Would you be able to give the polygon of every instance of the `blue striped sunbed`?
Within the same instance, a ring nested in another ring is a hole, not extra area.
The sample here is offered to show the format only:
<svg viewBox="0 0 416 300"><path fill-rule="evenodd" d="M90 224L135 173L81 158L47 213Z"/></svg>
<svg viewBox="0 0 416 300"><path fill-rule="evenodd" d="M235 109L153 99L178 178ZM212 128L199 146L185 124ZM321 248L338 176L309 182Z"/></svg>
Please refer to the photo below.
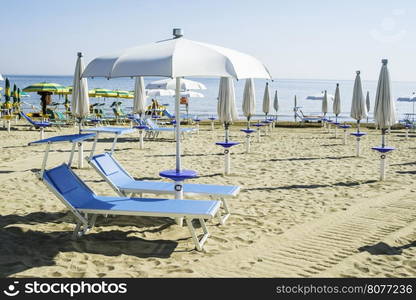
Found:
<svg viewBox="0 0 416 300"><path fill-rule="evenodd" d="M89 160L90 164L113 189L121 196L146 193L159 195L162 194L175 194L175 183L171 182L155 181L143 181L135 180L119 163L110 153L105 153L92 156ZM228 197L235 197L240 191L240 186L224 185L196 184L183 184L183 191L184 195L208 195L221 198L221 200L224 212L220 217L220 223L224 224L227 219L230 215L230 211L229 206L225 198Z"/></svg>
<svg viewBox="0 0 416 300"><path fill-rule="evenodd" d="M209 233L205 223L205 219L211 219L216 215L220 205L220 201L209 200L195 201L189 200L167 199L137 198L100 196L94 193L70 168L66 163L59 166L48 170L43 173L42 180L46 185L68 208L75 216L77 220L77 224L74 233L74 237L80 237L94 227L97 215L122 215L141 216L160 217L183 218L187 220L188 227L197 250L201 251L205 242L209 236ZM193 219L199 219L203 233L202 238L198 238L192 223Z"/></svg>

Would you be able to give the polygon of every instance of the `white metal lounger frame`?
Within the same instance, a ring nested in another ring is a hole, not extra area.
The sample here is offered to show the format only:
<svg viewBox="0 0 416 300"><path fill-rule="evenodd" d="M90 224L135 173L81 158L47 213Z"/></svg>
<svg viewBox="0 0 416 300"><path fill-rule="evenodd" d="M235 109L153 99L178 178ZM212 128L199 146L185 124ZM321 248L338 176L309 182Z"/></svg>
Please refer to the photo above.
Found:
<svg viewBox="0 0 416 300"><path fill-rule="evenodd" d="M73 239L79 238L91 230L95 225L96 219L98 215L102 215L107 216L108 214L115 215L124 215L139 216L158 217L184 218L186 222L193 241L197 250L202 251L204 245L210 234L206 225L205 222L206 215L190 215L178 214L148 213L141 213L121 211L96 210L92 209L76 209L52 186L42 177L42 181L55 196L72 212L76 219L76 226L73 233ZM203 234L202 238L198 238L192 222L195 218L199 220ZM95 193L80 179L80 183L95 195ZM89 218L88 214L93 215ZM81 216L83 212L85 216Z"/></svg>
<svg viewBox="0 0 416 300"><path fill-rule="evenodd" d="M163 191L149 190L140 190L140 192L127 190L123 190L116 186L108 177L104 175L102 171L99 170L95 164L91 162L93 155L89 155L88 162L105 181L116 191L119 196L131 197L139 192L141 198L144 193L149 193L157 195L169 194ZM224 225L226 221L229 217L231 213L226 196L219 197L224 213L222 214L218 210L218 216L220 224ZM133 180L135 180L123 167L123 166L119 164L117 160L113 159L113 161L120 169L123 172L130 178ZM240 189L236 189L233 194L228 197L234 197L239 193ZM183 194L187 194L185 190ZM112 154L108 153L110 156ZM174 194L174 191L171 193Z"/></svg>

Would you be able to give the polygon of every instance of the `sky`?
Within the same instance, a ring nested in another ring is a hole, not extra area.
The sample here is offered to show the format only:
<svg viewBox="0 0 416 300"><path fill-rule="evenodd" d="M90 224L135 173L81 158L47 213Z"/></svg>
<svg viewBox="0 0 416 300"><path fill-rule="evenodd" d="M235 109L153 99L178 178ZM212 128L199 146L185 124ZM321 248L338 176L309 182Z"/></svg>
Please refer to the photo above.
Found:
<svg viewBox="0 0 416 300"><path fill-rule="evenodd" d="M83 52L86 63L98 56L104 55L122 49L172 37L172 29L176 27L182 28L186 38L230 48L255 56L268 67L275 79L354 79L356 70L361 70L362 80L377 80L383 58L389 59L389 68L393 81L416 81L416 17L416 2L411 0L384 1L368 0L331 1L327 0L256 0L191 0L154 0L150 1L134 0L75 0L67 1L45 0L2 0L0 22L0 74L72 75L74 71L77 52Z"/></svg>

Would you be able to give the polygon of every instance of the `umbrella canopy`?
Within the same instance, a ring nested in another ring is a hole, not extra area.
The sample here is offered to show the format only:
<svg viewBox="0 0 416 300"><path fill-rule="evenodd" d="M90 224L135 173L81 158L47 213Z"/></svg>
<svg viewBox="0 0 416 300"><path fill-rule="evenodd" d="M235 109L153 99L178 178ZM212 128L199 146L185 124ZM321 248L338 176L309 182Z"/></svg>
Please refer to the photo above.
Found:
<svg viewBox="0 0 416 300"><path fill-rule="evenodd" d="M83 74L84 77L95 77L99 76L109 78L120 77L143 76L157 76L173 78L178 77L190 77L194 76L209 77L233 77L238 79L243 78L271 78L269 71L260 61L253 57L230 49L186 39L182 37L162 41L132 48L126 49L116 53L96 58L90 62Z"/></svg>
<svg viewBox="0 0 416 300"><path fill-rule="evenodd" d="M360 71L357 71L355 80L354 84L353 93L350 116L354 119L358 121L367 117L367 109L363 94L361 80L360 75Z"/></svg>
<svg viewBox="0 0 416 300"><path fill-rule="evenodd" d="M275 93L273 105L274 110L277 112L278 112L279 108L279 103L277 90L276 89Z"/></svg>
<svg viewBox="0 0 416 300"><path fill-rule="evenodd" d="M236 120L237 120L238 116L236 107L235 102L235 91L234 86L233 79L229 77L222 77L220 81L219 90L217 110L219 120L223 123L227 124L231 123Z"/></svg>
<svg viewBox="0 0 416 300"><path fill-rule="evenodd" d="M16 103L18 100L17 87L15 83L13 86L13 90L11 94L11 96L13 99L13 103Z"/></svg>
<svg viewBox="0 0 416 300"><path fill-rule="evenodd" d="M266 83L265 90L264 89L263 104L263 108L262 106L263 113L268 114L270 110L270 98L269 85L270 84Z"/></svg>
<svg viewBox="0 0 416 300"><path fill-rule="evenodd" d="M114 92L116 93L118 98L128 98L130 97L130 93L129 91L119 90L115 90Z"/></svg>
<svg viewBox="0 0 416 300"><path fill-rule="evenodd" d="M133 113L136 113L140 115L144 114L146 110L146 96L143 77L136 77L135 82L135 88L133 106Z"/></svg>
<svg viewBox="0 0 416 300"><path fill-rule="evenodd" d="M20 91L20 96L23 97L29 97L31 96L27 93L22 91L21 93Z"/></svg>
<svg viewBox="0 0 416 300"><path fill-rule="evenodd" d="M99 88L95 88L89 91L89 96L91 97L95 97L112 98L116 98L118 95L116 91L114 91L107 89Z"/></svg>
<svg viewBox="0 0 416 300"><path fill-rule="evenodd" d="M36 92L41 93L43 92L48 93L46 92L53 93L58 93L66 89L65 88L65 87L59 84L55 83L41 82L42 83L37 83L30 85L26 87L21 91L26 92Z"/></svg>
<svg viewBox="0 0 416 300"><path fill-rule="evenodd" d="M205 96L201 93L193 91L182 91L184 92L180 92L180 96L182 97L193 98L204 98Z"/></svg>
<svg viewBox="0 0 416 300"><path fill-rule="evenodd" d="M370 112L370 100L369 91L367 91L366 98L366 103L367 113Z"/></svg>
<svg viewBox="0 0 416 300"><path fill-rule="evenodd" d="M322 112L324 115L328 113L328 97L327 92L325 89L324 94L322 101L322 109L321 107Z"/></svg>
<svg viewBox="0 0 416 300"><path fill-rule="evenodd" d="M56 92L55 93L55 94L62 95L71 95L72 93L72 86L69 86L65 87L62 89Z"/></svg>
<svg viewBox="0 0 416 300"><path fill-rule="evenodd" d="M176 78L176 83L175 88L176 92L175 111L176 123L175 127L176 145L176 172L181 173L180 107L180 89L182 77L233 77L238 79L245 78L262 78L271 79L271 75L267 69L260 61L253 57L236 51L221 47L193 41L182 37L182 33L180 29L174 29L174 38L172 39L127 49L114 54L96 58L89 64L82 76L89 77L99 76L108 78L115 77L158 76Z"/></svg>
<svg viewBox="0 0 416 300"><path fill-rule="evenodd" d="M149 96L153 97L168 96L173 96L175 95L175 91L173 90L158 89L154 89L152 90L146 90L146 95Z"/></svg>
<svg viewBox="0 0 416 300"><path fill-rule="evenodd" d="M322 90L321 94L315 95L311 95L306 97L306 100L323 100L324 98L324 96L325 92L323 91ZM328 94L327 92L327 100L332 100L333 102L334 98L334 95Z"/></svg>
<svg viewBox="0 0 416 300"><path fill-rule="evenodd" d="M86 78L82 78L82 73L84 70L84 65L82 57L82 53L79 52L76 64L74 76L73 87L72 99L71 106L71 111L74 116L80 118L85 118L89 113L89 106L88 83Z"/></svg>
<svg viewBox="0 0 416 300"><path fill-rule="evenodd" d="M334 100L333 105L333 112L337 117L341 112L341 102L340 98L339 83L337 83L336 88Z"/></svg>
<svg viewBox="0 0 416 300"><path fill-rule="evenodd" d="M375 101L374 116L376 123L381 129L385 129L390 127L397 122L395 108L395 104L391 97L390 80L389 72L387 67L388 59L382 59L382 65L377 86L376 96Z"/></svg>
<svg viewBox="0 0 416 300"><path fill-rule="evenodd" d="M416 94L414 93L409 97L401 97L397 98L397 101L402 102L416 102Z"/></svg>
<svg viewBox="0 0 416 300"><path fill-rule="evenodd" d="M176 80L171 78L167 78L169 79L164 79L151 82L146 85L146 89L170 89L174 90L176 87ZM207 89L205 85L199 82L191 80L186 79L182 79L181 82L180 90L184 91L189 90L203 90Z"/></svg>
<svg viewBox="0 0 416 300"><path fill-rule="evenodd" d="M242 108L244 116L248 118L248 121L251 117L251 116L255 114L255 106L256 102L255 95L254 80L251 78L247 79L246 78L245 85L243 95L243 99Z"/></svg>

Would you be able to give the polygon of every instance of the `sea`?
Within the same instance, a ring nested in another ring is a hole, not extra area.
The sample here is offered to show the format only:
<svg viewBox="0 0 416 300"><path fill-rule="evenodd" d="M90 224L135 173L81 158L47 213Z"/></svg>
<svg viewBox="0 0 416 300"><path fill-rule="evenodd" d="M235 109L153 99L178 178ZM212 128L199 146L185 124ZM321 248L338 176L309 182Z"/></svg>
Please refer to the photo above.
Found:
<svg viewBox="0 0 416 300"><path fill-rule="evenodd" d="M340 121L351 121L350 112L354 80L276 79L268 84L271 96L271 106L269 115L277 116L279 120L289 121L294 120L294 98L296 94L297 104L305 115L321 115L321 100L307 100L306 97L312 95L319 95L322 91L327 90L329 94L335 95L336 84L339 83L341 100L341 113L338 117ZM199 91L205 96L201 98L191 98L189 104L189 115L203 119L216 115L219 79L191 78L204 84L208 89ZM8 77L11 83L22 89L34 83L43 82L57 83L66 86L74 84L72 76L13 75L3 74L3 77ZM103 78L88 79L89 88L101 88L126 90L130 91L134 89L134 79L126 78L107 79ZM392 81L391 90L395 102L398 97L410 97L416 90L416 82ZM266 80L255 80L256 104L256 115L253 119L265 118L262 109L263 96ZM372 120L377 81L370 81L362 80L364 98L368 90L371 104L368 119ZM29 93L29 97L22 98L24 111L27 112L40 109L40 96L35 93ZM240 119L244 119L242 108L243 91L245 80L235 81L236 104ZM414 113L414 103L406 102L396 102L396 110L398 118L402 120L410 113ZM112 98L90 98L91 103L104 103L104 112L110 115L112 114L110 106L116 99ZM169 111L174 112L174 97L170 96L156 98L159 103L167 105ZM120 99L124 112L129 113L132 108L132 99ZM273 109L273 102L276 90L279 101L279 108L277 112ZM63 96L53 95L53 102L63 103ZM163 78L145 78L145 84ZM328 103L329 111L328 116L332 117L332 102ZM64 110L63 105L58 105L57 109ZM150 102L151 98L146 100Z"/></svg>

